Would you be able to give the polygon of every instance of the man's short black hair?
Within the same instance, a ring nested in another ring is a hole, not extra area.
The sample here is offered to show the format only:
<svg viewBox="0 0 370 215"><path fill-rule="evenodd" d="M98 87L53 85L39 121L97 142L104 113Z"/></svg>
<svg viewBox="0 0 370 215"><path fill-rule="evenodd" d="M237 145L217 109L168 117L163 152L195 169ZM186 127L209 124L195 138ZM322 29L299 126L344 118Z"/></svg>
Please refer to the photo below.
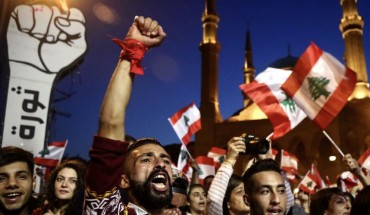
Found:
<svg viewBox="0 0 370 215"><path fill-rule="evenodd" d="M127 153L129 153L133 150L139 147L147 144L151 144L158 145L162 147L163 147L159 141L154 138L142 138L140 139L139 139L134 142L130 145L129 146L127 150Z"/></svg>
<svg viewBox="0 0 370 215"><path fill-rule="evenodd" d="M34 168L34 160L33 155L32 153L21 148L16 147L12 146L5 146L7 147L0 148L0 167L17 162L23 162L27 163L30 172L33 174Z"/></svg>
<svg viewBox="0 0 370 215"><path fill-rule="evenodd" d="M157 145L161 147L165 150L163 146L161 145L159 141L154 138L141 138L129 145L125 154L125 161L123 167L123 172L126 172L128 169L128 162L126 162L126 159L129 157L133 150L145 145L152 144Z"/></svg>
<svg viewBox="0 0 370 215"><path fill-rule="evenodd" d="M211 178L212 178L213 181L213 178L216 176L214 175L207 175L204 179L203 181L205 181Z"/></svg>
<svg viewBox="0 0 370 215"><path fill-rule="evenodd" d="M244 173L243 177L243 181L246 193L248 189L249 192L251 188L251 180L252 176L260 172L268 171L272 171L276 172L281 175L281 170L278 164L272 159L263 159L265 160L260 160L258 161L254 164Z"/></svg>
<svg viewBox="0 0 370 215"><path fill-rule="evenodd" d="M191 184L188 191L187 199L189 202L190 198L190 195L193 189L200 188L202 188L204 191L205 192L203 185L199 184Z"/></svg>
<svg viewBox="0 0 370 215"><path fill-rule="evenodd" d="M187 191L189 183L188 180L182 177L178 177L173 181L172 186L172 191L178 193L182 194L187 195Z"/></svg>

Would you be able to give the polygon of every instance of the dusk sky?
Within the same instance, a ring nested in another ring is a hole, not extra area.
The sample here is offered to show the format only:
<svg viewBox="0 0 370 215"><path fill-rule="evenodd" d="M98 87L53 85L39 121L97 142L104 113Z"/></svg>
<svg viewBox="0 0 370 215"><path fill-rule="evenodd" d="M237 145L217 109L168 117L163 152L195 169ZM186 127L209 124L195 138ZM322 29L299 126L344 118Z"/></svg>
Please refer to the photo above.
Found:
<svg viewBox="0 0 370 215"><path fill-rule="evenodd" d="M104 0L70 0L71 7L75 7L82 11L86 18L88 50L81 65L71 74L58 82L57 89L66 93L74 93L70 98L54 104L58 111L70 114L70 118L55 114L50 134L51 140L62 141L68 139L69 144L65 152L70 156L79 155L88 159L88 152L93 136L97 130L99 109L113 70L116 65L120 50L117 45L111 41L111 37L123 38L135 15L149 16L158 21L167 33L167 37L161 46L149 51L143 60L144 76L136 76L133 92L127 112L126 133L138 138L145 137L155 137L165 145L180 142L167 119L181 108L193 102L199 107L200 103L200 89L201 67L199 46L202 36L201 16L205 6L205 0ZM216 10L220 18L218 33L218 39L221 45L219 65L219 98L221 114L225 120L243 106L242 96L238 86L243 83L244 54L246 31L249 27L252 43L254 64L258 73L262 71L275 60L287 56L289 46L292 55L299 57L311 41L343 62L344 43L339 28L342 11L339 0L316 0L304 1L282 0L238 0L224 1L218 0ZM370 53L370 1L358 0L359 13L365 21L364 36L364 46L369 72ZM99 19L96 15L98 11L108 8L113 12L113 21ZM59 99L63 95L56 93L54 99Z"/></svg>

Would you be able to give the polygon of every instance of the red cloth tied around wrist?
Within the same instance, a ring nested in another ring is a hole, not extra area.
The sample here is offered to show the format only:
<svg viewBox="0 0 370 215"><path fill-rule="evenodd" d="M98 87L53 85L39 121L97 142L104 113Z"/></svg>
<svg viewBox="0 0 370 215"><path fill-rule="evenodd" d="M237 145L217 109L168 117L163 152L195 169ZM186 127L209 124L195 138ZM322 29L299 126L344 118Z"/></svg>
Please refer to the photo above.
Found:
<svg viewBox="0 0 370 215"><path fill-rule="evenodd" d="M111 39L119 46L123 49L122 50L120 54L120 59L130 61L131 65L131 70L130 72L140 75L144 75L143 69L141 65L141 60L143 59L144 55L148 49L143 43L135 39L127 38L123 40L123 41L116 38Z"/></svg>

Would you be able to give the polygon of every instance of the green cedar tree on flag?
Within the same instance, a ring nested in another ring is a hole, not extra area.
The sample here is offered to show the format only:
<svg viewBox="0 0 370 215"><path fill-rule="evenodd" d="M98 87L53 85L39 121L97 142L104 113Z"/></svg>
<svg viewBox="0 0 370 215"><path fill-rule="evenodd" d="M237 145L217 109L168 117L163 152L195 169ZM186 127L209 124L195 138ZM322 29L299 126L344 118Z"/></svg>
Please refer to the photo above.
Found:
<svg viewBox="0 0 370 215"><path fill-rule="evenodd" d="M177 112L172 116L168 119L182 143L186 145L190 142L191 136L201 129L200 112L198 108L196 107L195 103L191 103L191 104L186 106Z"/></svg>
<svg viewBox="0 0 370 215"><path fill-rule="evenodd" d="M323 51L312 42L301 56L295 66L291 75L281 87L297 104L307 115L316 124L323 130L328 126L345 105L349 97L353 92L356 82L356 73L350 69L346 67L330 54Z"/></svg>
<svg viewBox="0 0 370 215"><path fill-rule="evenodd" d="M68 141L64 141L66 142L52 142L52 143L48 145L47 149L45 149L38 153L42 156L38 156L34 158L35 165L36 164L42 166L55 167L59 164L63 156L65 149L67 145Z"/></svg>
<svg viewBox="0 0 370 215"><path fill-rule="evenodd" d="M215 166L213 158L212 158L205 156L199 156L195 159L198 164L199 168L198 172L199 176L199 180L200 184L203 184L203 179L209 175L215 175Z"/></svg>
<svg viewBox="0 0 370 215"><path fill-rule="evenodd" d="M214 161L216 170L220 167L221 163L225 160L226 156L227 150L222 148L216 147L212 147L208 153L207 152L207 157L209 157L213 159Z"/></svg>
<svg viewBox="0 0 370 215"><path fill-rule="evenodd" d="M317 188L317 183L315 182L315 178L311 173L309 170L298 186L298 189L303 190L305 192L311 194L309 195L316 193L318 186Z"/></svg>
<svg viewBox="0 0 370 215"><path fill-rule="evenodd" d="M189 157L189 153L187 148L185 144L181 144L180 152L178 157L177 168L179 170L186 174L189 168L190 168Z"/></svg>
<svg viewBox="0 0 370 215"><path fill-rule="evenodd" d="M269 67L257 76L254 81L248 84L244 84L240 85L240 89L254 101L267 116L274 128L274 132L271 139L276 139L283 136L299 124L306 116L306 115L286 93L281 88L281 86L287 79L291 75L292 71L279 69Z"/></svg>

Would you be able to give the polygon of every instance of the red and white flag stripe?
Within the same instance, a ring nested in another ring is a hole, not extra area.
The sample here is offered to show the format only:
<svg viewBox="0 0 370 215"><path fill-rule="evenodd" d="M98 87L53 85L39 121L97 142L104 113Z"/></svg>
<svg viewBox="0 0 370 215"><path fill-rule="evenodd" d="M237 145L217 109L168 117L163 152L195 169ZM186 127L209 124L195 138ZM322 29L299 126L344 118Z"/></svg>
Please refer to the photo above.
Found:
<svg viewBox="0 0 370 215"><path fill-rule="evenodd" d="M287 79L291 75L292 71L273 68L269 67L257 76L254 81L248 84L244 84L240 85L240 89L254 101L267 116L274 128L274 132L271 139L276 139L286 134L300 123L306 116L306 115L295 103L281 88L281 86Z"/></svg>
<svg viewBox="0 0 370 215"><path fill-rule="evenodd" d="M362 167L368 169L366 170L370 170L370 146L360 157L358 160L358 163L361 164Z"/></svg>
<svg viewBox="0 0 370 215"><path fill-rule="evenodd" d="M197 162L200 169L198 173L199 175L199 180L200 184L203 184L203 179L209 175L215 175L215 167L213 159L206 156L199 156L196 158L196 162Z"/></svg>
<svg viewBox="0 0 370 215"><path fill-rule="evenodd" d="M182 143L186 145L190 142L191 138L191 136L201 129L200 112L198 108L196 107L195 103L191 103L191 104L186 106L177 112L172 116L168 119Z"/></svg>
<svg viewBox="0 0 370 215"><path fill-rule="evenodd" d="M66 142L53 142L47 146L48 153L47 153L40 157L36 157L34 158L35 164L42 166L55 167L59 164L63 156L65 149L67 145L68 141L64 141Z"/></svg>
<svg viewBox="0 0 370 215"><path fill-rule="evenodd" d="M302 109L320 128L324 130L341 110L346 103L354 88L356 83L356 73L346 67L331 55L321 50L318 46L312 43L310 45L301 56L295 66L291 75L283 85L282 88L288 95L292 97L295 101ZM313 86L312 82L321 78L324 82L319 85ZM316 90L317 95L314 98L311 94L312 90ZM318 87L318 89L313 89L313 87ZM326 91L319 91L324 89Z"/></svg>
<svg viewBox="0 0 370 215"><path fill-rule="evenodd" d="M281 150L282 153L281 158L281 169L285 171L286 173L290 173L290 175L298 175L298 158L294 155L284 150Z"/></svg>
<svg viewBox="0 0 370 215"><path fill-rule="evenodd" d="M207 156L213 159L215 164L216 169L218 169L225 158L226 157L226 153L227 151L225 149L216 147L212 147L210 151L207 154Z"/></svg>
<svg viewBox="0 0 370 215"><path fill-rule="evenodd" d="M312 175L309 170L298 186L298 189L302 190L307 193L312 194L316 193L317 188L317 184L313 175Z"/></svg>

